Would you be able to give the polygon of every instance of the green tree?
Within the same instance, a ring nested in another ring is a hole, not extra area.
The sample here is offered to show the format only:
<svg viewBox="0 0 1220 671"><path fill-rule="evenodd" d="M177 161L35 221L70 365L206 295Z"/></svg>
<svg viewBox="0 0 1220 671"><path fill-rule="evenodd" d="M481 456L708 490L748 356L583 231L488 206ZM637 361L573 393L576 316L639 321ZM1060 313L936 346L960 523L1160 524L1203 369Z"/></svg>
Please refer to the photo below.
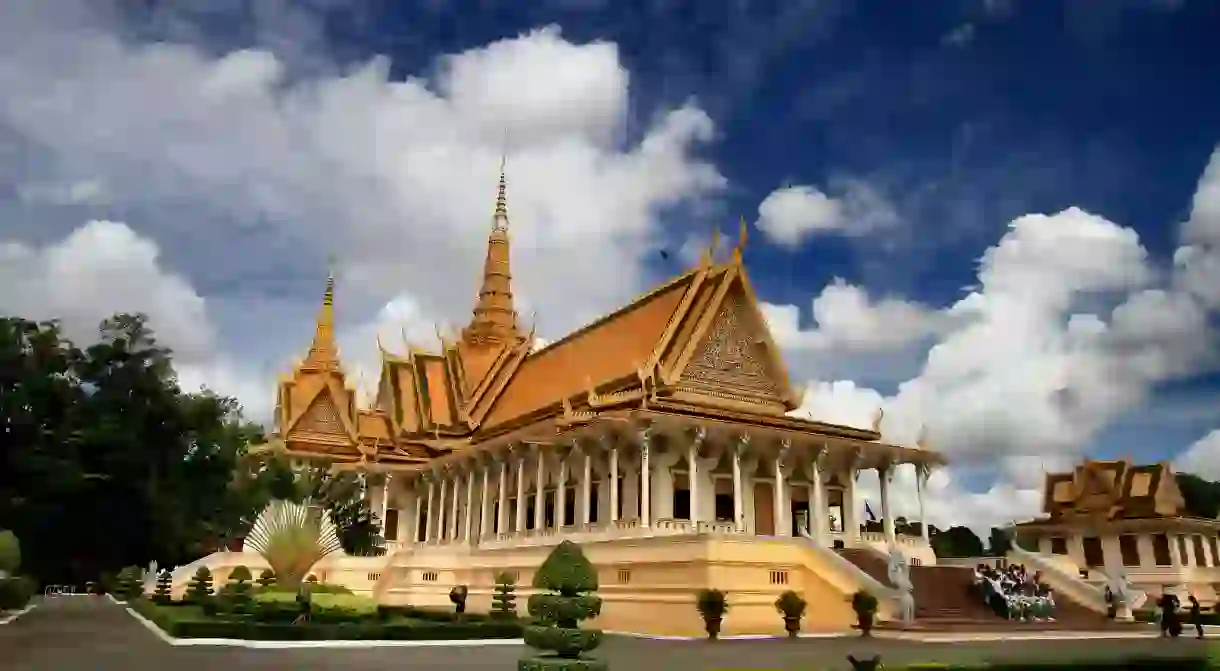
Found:
<svg viewBox="0 0 1220 671"><path fill-rule="evenodd" d="M550 592L531 595L528 600L529 613L539 624L527 627L524 636L527 645L540 650L551 651L551 655L531 656L518 661L518 671L569 670L601 670L607 668L604 661L585 658L584 654L597 648L601 641L601 632L597 630L583 630L578 627L582 620L597 617L601 609L601 600L595 593L599 586L596 570L584 555L579 546L569 541L562 541L550 554L535 574L532 585L535 589Z"/></svg>
<svg viewBox="0 0 1220 671"><path fill-rule="evenodd" d="M162 604L168 604L172 602L172 596L171 592L172 586L172 573L167 569L160 571L157 577L157 581L153 596L153 600L157 603Z"/></svg>
<svg viewBox="0 0 1220 671"><path fill-rule="evenodd" d="M936 556L944 558L979 557L985 553L982 541L970 528L963 526L955 526L943 531L931 526L929 530L931 543Z"/></svg>
<svg viewBox="0 0 1220 671"><path fill-rule="evenodd" d="M204 604L209 603L214 592L213 585L213 578L210 570L206 567L200 567L190 581L187 587L185 597L185 601L195 604Z"/></svg>
<svg viewBox="0 0 1220 671"><path fill-rule="evenodd" d="M29 568L44 582L82 583L127 565L186 563L215 548L242 503L234 498L230 481L256 428L243 421L236 402L205 392L184 394L177 385L168 350L159 346L141 315L119 315L101 324L98 340L83 350L64 338L55 322L36 323L14 317L0 318L0 421L7 443L16 446L0 452L0 525L15 530L25 541Z"/></svg>
<svg viewBox="0 0 1220 671"><path fill-rule="evenodd" d="M1012 542L1010 537L1003 529L992 527L990 531L988 542L988 555L993 556L1006 556L1012 547Z"/></svg>
<svg viewBox="0 0 1220 671"><path fill-rule="evenodd" d="M516 587L516 580L514 576L506 572L501 572L496 578L492 600L492 614L497 617L512 618L517 616L516 597L515 591Z"/></svg>

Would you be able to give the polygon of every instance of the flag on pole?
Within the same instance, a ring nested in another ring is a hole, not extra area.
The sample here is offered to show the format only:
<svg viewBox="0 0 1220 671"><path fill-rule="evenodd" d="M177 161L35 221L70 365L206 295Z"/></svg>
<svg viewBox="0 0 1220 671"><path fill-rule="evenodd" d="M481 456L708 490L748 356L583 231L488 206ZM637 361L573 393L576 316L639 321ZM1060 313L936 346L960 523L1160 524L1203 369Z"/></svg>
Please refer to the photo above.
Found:
<svg viewBox="0 0 1220 671"><path fill-rule="evenodd" d="M866 500L864 504L865 512L869 522L876 522L877 519L871 507Z"/></svg>

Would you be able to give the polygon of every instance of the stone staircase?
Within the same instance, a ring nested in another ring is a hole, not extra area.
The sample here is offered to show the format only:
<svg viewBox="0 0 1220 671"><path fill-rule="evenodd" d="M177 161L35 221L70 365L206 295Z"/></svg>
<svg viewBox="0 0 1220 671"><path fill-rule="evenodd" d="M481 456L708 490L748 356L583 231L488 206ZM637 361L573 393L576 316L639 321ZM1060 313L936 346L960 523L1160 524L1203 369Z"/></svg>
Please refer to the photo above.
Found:
<svg viewBox="0 0 1220 671"><path fill-rule="evenodd" d="M973 570L967 567L949 566L911 566L910 574L916 605L915 629L940 631L995 630L1094 630L1147 626L1112 621L1099 614L1060 595L1057 599L1054 622L1016 622L996 615L972 590ZM890 585L886 559L874 550L861 548L837 549L839 554L884 585Z"/></svg>

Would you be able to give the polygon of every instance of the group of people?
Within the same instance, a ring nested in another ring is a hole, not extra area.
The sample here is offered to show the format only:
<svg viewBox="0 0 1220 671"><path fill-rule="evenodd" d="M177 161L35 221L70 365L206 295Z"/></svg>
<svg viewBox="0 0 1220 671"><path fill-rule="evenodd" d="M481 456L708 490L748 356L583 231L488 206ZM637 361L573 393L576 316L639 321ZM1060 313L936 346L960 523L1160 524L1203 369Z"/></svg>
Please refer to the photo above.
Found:
<svg viewBox="0 0 1220 671"><path fill-rule="evenodd" d="M1053 621L1054 603L1053 590L1039 580L1040 574L1027 572L1023 565L1010 565L999 569L981 564L975 568L972 591L999 616L1022 622L1035 621Z"/></svg>
<svg viewBox="0 0 1220 671"><path fill-rule="evenodd" d="M1181 603L1177 596L1165 591L1156 602L1156 617L1162 637L1177 637L1182 633L1183 625L1179 615ZM1202 624L1202 609L1195 595L1189 595L1188 600L1190 605L1187 614L1188 622L1194 626L1198 638L1202 639L1204 635Z"/></svg>

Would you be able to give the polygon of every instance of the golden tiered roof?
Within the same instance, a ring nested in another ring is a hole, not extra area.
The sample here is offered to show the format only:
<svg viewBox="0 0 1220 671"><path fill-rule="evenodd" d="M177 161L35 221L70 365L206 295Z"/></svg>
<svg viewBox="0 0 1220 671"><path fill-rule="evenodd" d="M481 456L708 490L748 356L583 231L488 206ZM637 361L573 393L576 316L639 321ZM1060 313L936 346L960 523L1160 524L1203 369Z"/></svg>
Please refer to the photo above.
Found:
<svg viewBox="0 0 1220 671"><path fill-rule="evenodd" d="M333 337L333 275L328 284L314 339L306 359L280 384L276 435L287 453L320 456L342 462L377 462L415 467L433 458L524 430L554 433L609 413L643 409L836 434L864 440L878 440L877 431L836 426L784 416L801 403L801 394L794 389L759 307L742 259L747 227L742 220L739 240L728 260L716 261L714 244L695 266L608 315L535 352L533 334L520 332L511 286L509 224L505 177L502 169L479 295L471 321L454 341L442 336L437 352L406 344L406 353L394 354L381 347L380 378L373 408L360 410L345 383Z"/></svg>

